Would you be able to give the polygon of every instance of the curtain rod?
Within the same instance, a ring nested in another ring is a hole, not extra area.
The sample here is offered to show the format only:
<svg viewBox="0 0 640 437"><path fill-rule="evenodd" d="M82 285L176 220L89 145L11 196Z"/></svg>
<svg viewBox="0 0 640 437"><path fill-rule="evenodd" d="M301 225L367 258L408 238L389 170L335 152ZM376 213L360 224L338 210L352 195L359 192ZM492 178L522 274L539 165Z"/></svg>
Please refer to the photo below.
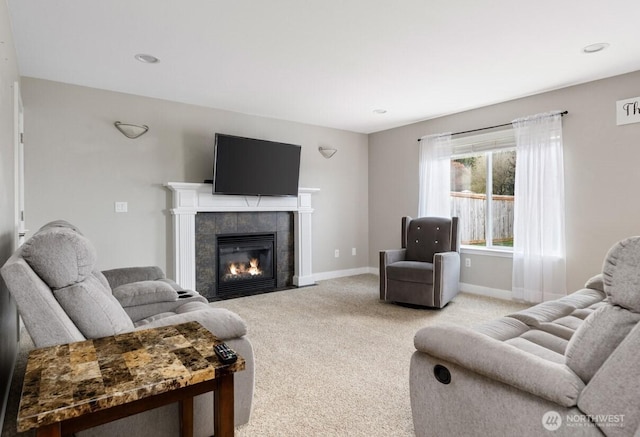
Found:
<svg viewBox="0 0 640 437"><path fill-rule="evenodd" d="M513 124L511 123L505 123L503 124L475 129L464 131L456 132L451 134L452 136L454 135L458 135L462 134L475 132L485 130L494 129L494 128L510 126ZM560 112L561 117L569 113L568 112L568 111L564 110L566 111ZM418 141L421 141L421 138L419 138Z"/></svg>

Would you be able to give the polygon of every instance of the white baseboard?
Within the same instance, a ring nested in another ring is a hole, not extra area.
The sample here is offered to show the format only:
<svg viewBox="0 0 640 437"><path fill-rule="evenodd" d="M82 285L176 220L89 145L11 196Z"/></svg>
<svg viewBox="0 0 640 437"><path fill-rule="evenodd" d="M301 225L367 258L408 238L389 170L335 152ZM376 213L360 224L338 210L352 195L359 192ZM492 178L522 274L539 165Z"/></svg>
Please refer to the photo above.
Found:
<svg viewBox="0 0 640 437"><path fill-rule="evenodd" d="M462 292L484 296L506 300L512 300L512 293L510 290L496 289L488 287L480 286L461 282L459 285Z"/></svg>
<svg viewBox="0 0 640 437"><path fill-rule="evenodd" d="M313 275L315 281L325 280L357 275L366 274L377 274L378 269L376 269L369 267L363 267L359 268L349 269L333 271L317 273Z"/></svg>
<svg viewBox="0 0 640 437"><path fill-rule="evenodd" d="M506 300L513 300L511 291L509 290L497 289L460 282L460 291L473 294ZM325 272L317 273L313 275L314 280L318 281L365 274L370 274L379 275L379 268L375 267L360 267L362 268L349 269Z"/></svg>

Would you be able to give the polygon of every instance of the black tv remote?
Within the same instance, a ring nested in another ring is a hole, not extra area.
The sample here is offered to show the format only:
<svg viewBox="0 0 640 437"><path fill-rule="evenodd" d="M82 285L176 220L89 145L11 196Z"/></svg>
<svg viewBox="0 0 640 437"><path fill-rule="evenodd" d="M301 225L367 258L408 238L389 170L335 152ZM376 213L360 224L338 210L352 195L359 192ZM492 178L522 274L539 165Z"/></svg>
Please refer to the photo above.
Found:
<svg viewBox="0 0 640 437"><path fill-rule="evenodd" d="M225 343L221 343L214 346L214 351L222 363L226 365L231 364L237 361L237 354L230 348Z"/></svg>

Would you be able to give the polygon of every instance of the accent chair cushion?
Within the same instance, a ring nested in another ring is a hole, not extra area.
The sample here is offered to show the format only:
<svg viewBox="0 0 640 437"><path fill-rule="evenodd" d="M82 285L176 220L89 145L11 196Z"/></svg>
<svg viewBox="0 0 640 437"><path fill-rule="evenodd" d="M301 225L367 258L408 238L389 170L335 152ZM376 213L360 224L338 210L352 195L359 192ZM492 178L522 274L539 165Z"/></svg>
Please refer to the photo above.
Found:
<svg viewBox="0 0 640 437"><path fill-rule="evenodd" d="M409 222L407 230L406 255L407 260L433 263L435 253L446 252L451 251L451 234L452 224L451 219L438 217L422 217L413 219Z"/></svg>
<svg viewBox="0 0 640 437"><path fill-rule="evenodd" d="M429 262L407 261L399 261L386 266L386 272L387 278L391 280L429 284L433 284L433 264Z"/></svg>

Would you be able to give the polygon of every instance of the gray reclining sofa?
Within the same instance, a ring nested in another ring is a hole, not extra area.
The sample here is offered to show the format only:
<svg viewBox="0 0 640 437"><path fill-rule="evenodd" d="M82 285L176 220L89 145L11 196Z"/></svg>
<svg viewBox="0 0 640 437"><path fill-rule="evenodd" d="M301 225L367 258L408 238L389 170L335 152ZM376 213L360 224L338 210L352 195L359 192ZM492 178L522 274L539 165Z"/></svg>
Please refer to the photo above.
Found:
<svg viewBox="0 0 640 437"><path fill-rule="evenodd" d="M234 379L235 399L235 425L247 423L250 417L254 386L254 359L252 346L246 335L246 325L234 312L209 306L206 299L194 291L184 290L175 282L167 278L159 267L139 267L118 269L101 272L95 269L96 251L88 239L84 237L76 227L65 221L55 221L46 225L37 232L5 263L0 272L10 292L14 297L27 330L37 348L68 343L142 329L197 321L243 356L246 361L246 370L238 373ZM175 436L179 434L178 404L172 404L79 432L77 436ZM196 397L194 401L194 435L200 437L213 435L213 395L208 393Z"/></svg>
<svg viewBox="0 0 640 437"><path fill-rule="evenodd" d="M583 289L560 299L546 302L471 329L452 325L429 326L418 331L414 339L416 349L410 363L410 392L413 420L417 436L581 436L585 435L640 436L640 285L640 237L633 237L622 241L611 248L604 261L603 273L589 280Z"/></svg>

